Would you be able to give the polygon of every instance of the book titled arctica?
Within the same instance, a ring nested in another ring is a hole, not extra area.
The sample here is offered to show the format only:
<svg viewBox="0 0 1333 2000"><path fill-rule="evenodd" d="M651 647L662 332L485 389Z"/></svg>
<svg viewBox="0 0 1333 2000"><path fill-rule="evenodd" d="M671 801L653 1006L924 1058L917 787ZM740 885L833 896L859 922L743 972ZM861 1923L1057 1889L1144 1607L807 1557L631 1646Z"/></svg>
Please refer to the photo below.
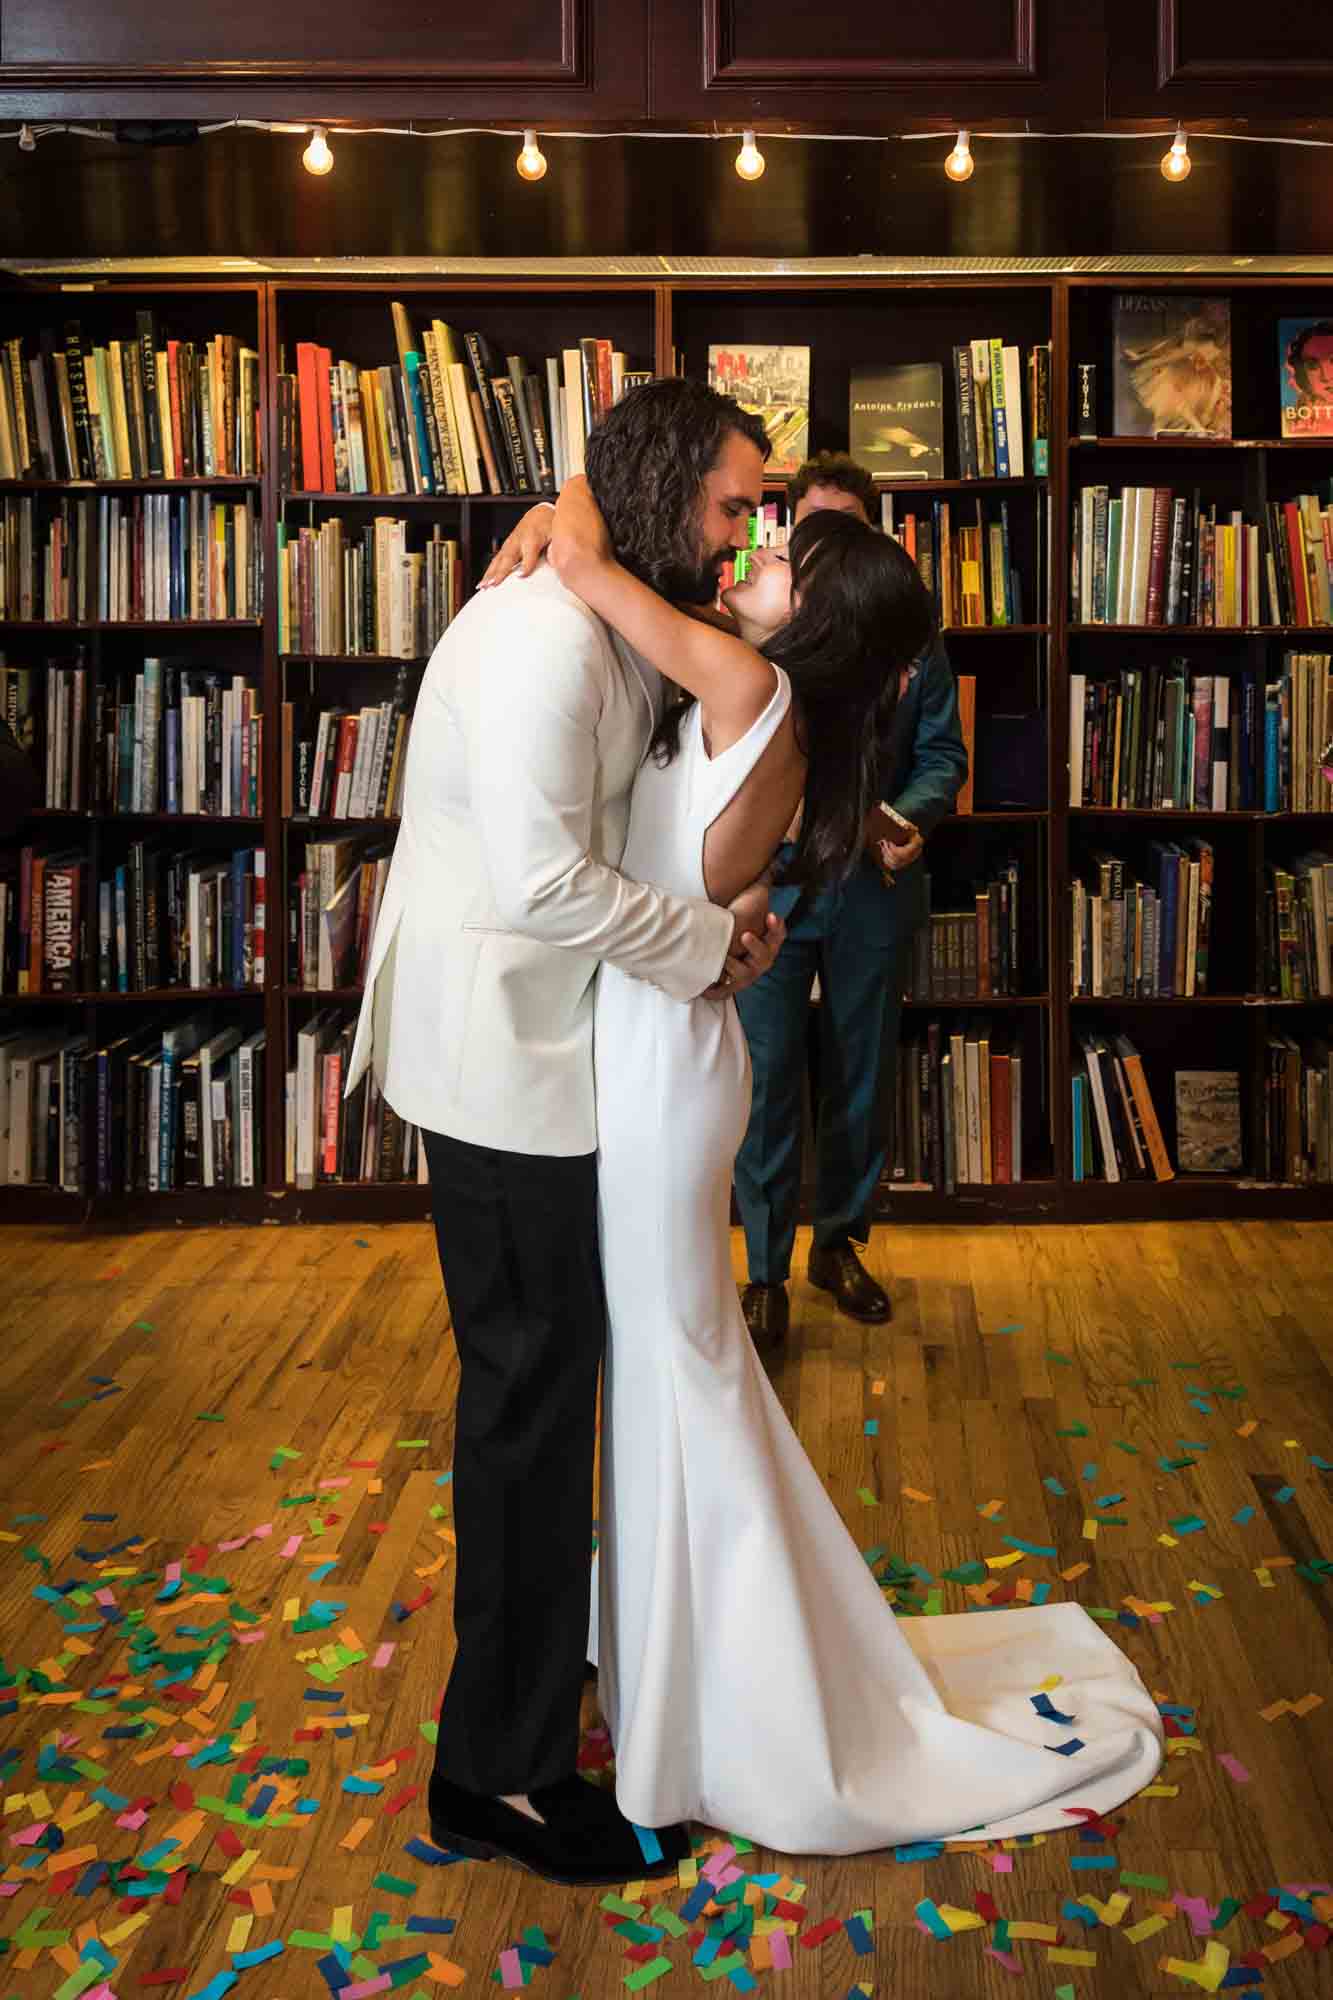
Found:
<svg viewBox="0 0 1333 2000"><path fill-rule="evenodd" d="M1114 431L1123 436L1169 435L1230 437L1232 433L1231 303L1226 298L1200 295L1117 293L1113 308Z"/></svg>
<svg viewBox="0 0 1333 2000"><path fill-rule="evenodd" d="M1282 437L1295 438L1333 435L1333 318L1283 319L1278 322Z"/></svg>
<svg viewBox="0 0 1333 2000"><path fill-rule="evenodd" d="M861 367L852 370L850 394L850 453L877 476L895 479L940 479L943 474L943 382L940 364L916 363L876 369Z"/></svg>
<svg viewBox="0 0 1333 2000"><path fill-rule="evenodd" d="M771 474L794 472L809 454L810 350L808 346L766 345L710 345L708 354L709 386L734 400L761 417L773 451L765 471Z"/></svg>

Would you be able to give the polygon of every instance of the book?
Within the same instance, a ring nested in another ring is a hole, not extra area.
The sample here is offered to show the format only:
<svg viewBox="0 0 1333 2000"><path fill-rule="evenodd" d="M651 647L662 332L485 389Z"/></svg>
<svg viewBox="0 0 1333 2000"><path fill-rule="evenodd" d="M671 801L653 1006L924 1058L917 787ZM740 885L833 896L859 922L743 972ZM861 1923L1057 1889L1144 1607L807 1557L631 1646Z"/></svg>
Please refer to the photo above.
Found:
<svg viewBox="0 0 1333 2000"><path fill-rule="evenodd" d="M944 454L943 374L939 364L924 362L883 368L853 367L850 390L850 454L876 476L895 479L938 479L943 476Z"/></svg>
<svg viewBox="0 0 1333 2000"><path fill-rule="evenodd" d="M1232 415L1231 325L1229 298L1210 295L1119 293L1114 297L1112 315L1114 425L1117 436L1150 436L1170 434L1230 438Z"/></svg>
<svg viewBox="0 0 1333 2000"><path fill-rule="evenodd" d="M809 454L810 348L806 346L713 344L708 349L708 386L730 397L762 420L773 451L765 471L771 474L793 473Z"/></svg>
<svg viewBox="0 0 1333 2000"><path fill-rule="evenodd" d="M1281 318L1278 323L1281 417L1282 438L1333 436L1333 319L1308 318Z"/></svg>
<svg viewBox="0 0 1333 2000"><path fill-rule="evenodd" d="M1242 1165L1240 1081L1238 1072L1215 1070L1177 1070L1175 1077L1177 1165L1181 1172L1238 1174Z"/></svg>

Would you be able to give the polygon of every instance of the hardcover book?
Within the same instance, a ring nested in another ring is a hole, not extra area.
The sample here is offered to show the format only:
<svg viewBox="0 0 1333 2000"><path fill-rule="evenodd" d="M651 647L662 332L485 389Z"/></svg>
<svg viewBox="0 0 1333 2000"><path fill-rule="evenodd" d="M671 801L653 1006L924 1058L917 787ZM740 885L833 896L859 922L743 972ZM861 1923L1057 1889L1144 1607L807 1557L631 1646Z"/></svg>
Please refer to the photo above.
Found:
<svg viewBox="0 0 1333 2000"><path fill-rule="evenodd" d="M1239 1174L1242 1164L1240 1081L1238 1072L1178 1070L1175 1079L1177 1139L1177 1165L1181 1172L1220 1173Z"/></svg>
<svg viewBox="0 0 1333 2000"><path fill-rule="evenodd" d="M943 380L940 364L917 363L879 369L857 367L852 370L850 397L850 453L877 476L898 479L937 479L943 477Z"/></svg>
<svg viewBox="0 0 1333 2000"><path fill-rule="evenodd" d="M1333 436L1333 320L1325 318L1280 319L1278 325L1282 437Z"/></svg>
<svg viewBox="0 0 1333 2000"><path fill-rule="evenodd" d="M794 472L809 454L810 349L806 346L754 345L742 346L709 345L709 385L761 417L773 451L765 471L772 475Z"/></svg>
<svg viewBox="0 0 1333 2000"><path fill-rule="evenodd" d="M1232 435L1231 305L1227 298L1191 295L1126 293L1115 295L1112 327L1115 434L1126 436L1188 435L1226 438Z"/></svg>

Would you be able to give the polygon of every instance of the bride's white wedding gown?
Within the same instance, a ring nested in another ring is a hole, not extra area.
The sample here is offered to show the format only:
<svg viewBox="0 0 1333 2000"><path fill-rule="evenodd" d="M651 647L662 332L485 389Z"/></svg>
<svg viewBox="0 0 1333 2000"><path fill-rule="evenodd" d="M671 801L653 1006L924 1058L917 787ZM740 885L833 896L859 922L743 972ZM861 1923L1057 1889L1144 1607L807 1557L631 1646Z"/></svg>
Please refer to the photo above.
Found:
<svg viewBox="0 0 1333 2000"><path fill-rule="evenodd" d="M600 973L595 1036L602 1242L609 1321L602 1442L599 1694L617 1757L617 1798L626 1815L644 1827L693 1818L789 1853L848 1853L972 1830L995 1837L1077 1826L1067 1806L1109 1811L1150 1780L1161 1762L1161 1720L1133 1665L1077 1604L897 1620L783 1413L745 1329L730 1261L730 1170L749 1115L749 1062L743 1030L732 1002L679 1003L606 965ZM647 761L637 777L624 872L678 893L703 898L703 835L757 761L789 707L790 687L781 673L769 707L744 738L709 760L696 704L684 723L680 753L665 768ZM1069 1722L1044 1719L1031 1698L1057 1674L1049 1700Z"/></svg>

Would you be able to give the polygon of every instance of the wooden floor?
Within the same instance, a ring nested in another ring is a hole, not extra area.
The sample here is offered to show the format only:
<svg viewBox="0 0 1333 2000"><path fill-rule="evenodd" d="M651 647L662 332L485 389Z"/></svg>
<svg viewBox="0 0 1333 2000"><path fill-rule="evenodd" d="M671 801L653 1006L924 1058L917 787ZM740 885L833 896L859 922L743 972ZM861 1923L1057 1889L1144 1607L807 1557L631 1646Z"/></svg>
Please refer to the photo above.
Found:
<svg viewBox="0 0 1333 2000"><path fill-rule="evenodd" d="M620 1995L636 1968L593 1893L564 1892L498 1864L429 1865L403 1848L422 1833L431 1722L450 1660L452 1347L428 1230L353 1226L90 1235L64 1230L0 1232L0 1764L4 1804L0 2000L94 1993L170 1992L221 1995L233 1957L281 1940L284 1954L238 1972L236 2000L303 2000L345 1980L327 1940L348 1940L353 1994L420 1952L403 1993L496 1993L527 1928L538 1925L556 1954L529 1982L552 2000ZM863 1330L797 1282L790 1356L775 1376L785 1404L855 1536L930 1573L1005 1552L1004 1533L1059 1549L990 1573L998 1588L1044 1585L1095 1608L1164 1607L1110 1627L1158 1698L1186 1710L1157 1794L1127 1806L1115 1833L899 1863L891 1853L834 1862L740 1852L744 1871L790 1876L809 1932L833 1918L841 1927L757 1983L802 2000L872 1990L884 1999L1189 1993L1171 1961L1202 1965L1213 1916L1232 1970L1258 1950L1264 1993L1333 1995L1333 1946L1318 1922L1333 1874L1333 1583L1316 1565L1333 1550L1333 1458L1333 1229L1320 1225L1191 1223L1183 1226L879 1230L871 1260L894 1294L892 1326ZM994 1925L937 1941L915 1919L920 1901L973 1911L979 1892L1005 1920L1053 1925L1095 1964L1062 1961L1041 1938L1010 1939L1012 1957L993 1957ZM654 1996L703 1990L688 1942L667 1929ZM1105 1904L1123 1884L1130 1905L1118 1922L1085 1928L1061 1910L1086 1893ZM845 1921L868 1911L874 1955L858 1954ZM1294 1890L1289 1912L1219 1907ZM452 1934L405 1932L409 1919L444 1917ZM687 1893L675 1884L645 1900L678 1911ZM1109 1853L1109 1869L1074 1872L1072 1857ZM965 1586L945 1582L942 1608L966 1609ZM1136 1943L1134 1927L1158 1914L1168 1921ZM106 1877L137 1857L144 1875Z"/></svg>

